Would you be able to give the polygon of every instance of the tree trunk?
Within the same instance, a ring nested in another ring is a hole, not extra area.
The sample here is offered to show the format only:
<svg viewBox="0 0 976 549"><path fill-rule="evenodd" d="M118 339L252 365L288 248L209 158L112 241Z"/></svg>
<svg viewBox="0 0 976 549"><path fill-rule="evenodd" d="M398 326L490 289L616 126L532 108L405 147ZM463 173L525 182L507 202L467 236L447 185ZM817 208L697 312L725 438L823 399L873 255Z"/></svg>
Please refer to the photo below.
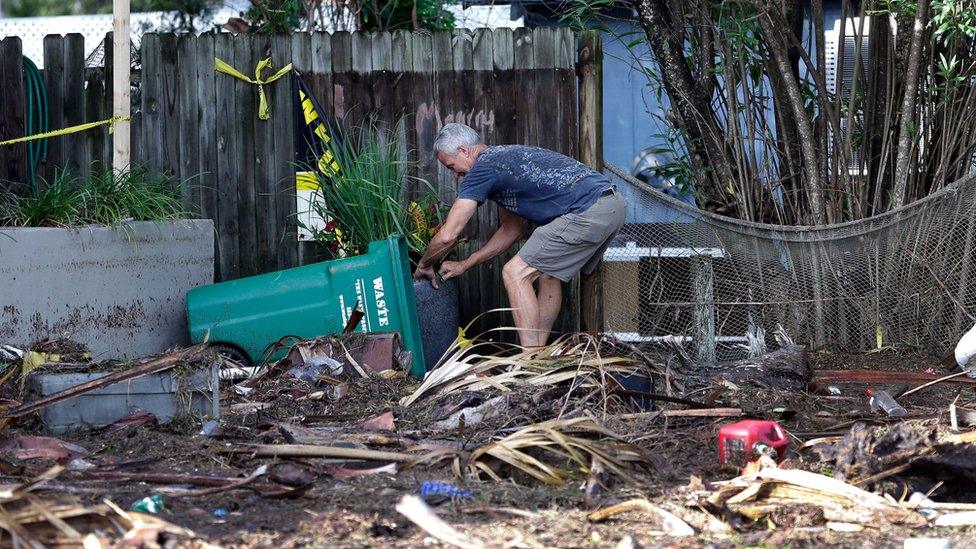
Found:
<svg viewBox="0 0 976 549"><path fill-rule="evenodd" d="M818 83L820 100L819 105L819 115L816 119L815 126L815 135L817 146L822 152L818 168L822 182L828 182L827 142L828 136L827 127L831 114L826 101L826 87L824 82L826 71L825 35L824 22L823 0L811 0L811 17L813 21L816 49L816 72L820 77L822 83ZM796 37L802 40L802 33Z"/></svg>
<svg viewBox="0 0 976 549"><path fill-rule="evenodd" d="M876 194L885 192L887 186L883 171L884 137L887 132L886 119L885 115L888 103L887 86L889 75L888 61L890 52L890 26L888 18L884 16L872 17L869 35L869 56L872 70L868 71L868 79L866 83L865 122L865 142L863 146L868 181L874 183L869 186L860 214L863 218L874 214L872 206L876 201Z"/></svg>
<svg viewBox="0 0 976 549"><path fill-rule="evenodd" d="M784 44L780 40L773 27L773 21L765 11L763 1L755 0L759 20L769 51L782 78L789 98L789 102L798 131L803 160L806 192L813 224L821 225L825 222L823 198L818 170L819 160L812 128L797 81L792 75Z"/></svg>
<svg viewBox="0 0 976 549"><path fill-rule="evenodd" d="M922 54L925 46L924 42L925 30L927 23L928 0L919 0L913 26L911 47L905 81L905 90L902 105L900 111L900 128L896 161L892 208L903 206L911 165L910 156L912 149L913 136L912 125L915 119L916 101L920 80ZM919 131L916 125L915 132Z"/></svg>
<svg viewBox="0 0 976 549"><path fill-rule="evenodd" d="M687 145L697 168L707 174L699 184L711 180L711 188L722 189L733 180L732 161L726 149L724 135L717 122L708 99L696 85L683 52L683 45L675 36L667 9L661 0L640 0L636 5L640 24L660 66L663 83L674 110L687 134Z"/></svg>

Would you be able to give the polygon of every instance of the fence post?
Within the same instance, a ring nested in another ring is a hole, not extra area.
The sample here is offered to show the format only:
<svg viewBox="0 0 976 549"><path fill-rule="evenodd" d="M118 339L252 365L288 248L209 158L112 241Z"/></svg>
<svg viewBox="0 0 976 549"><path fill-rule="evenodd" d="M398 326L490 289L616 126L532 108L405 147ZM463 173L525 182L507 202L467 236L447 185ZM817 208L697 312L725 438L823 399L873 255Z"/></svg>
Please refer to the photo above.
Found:
<svg viewBox="0 0 976 549"><path fill-rule="evenodd" d="M579 142L580 160L598 172L603 170L603 78L602 66L603 56L601 39L598 31L589 30L582 33L579 42L577 72L579 79ZM590 332L601 332L604 328L604 314L602 286L602 273L603 267L602 262L591 276L583 276L581 296L581 314L582 330Z"/></svg>
<svg viewBox="0 0 976 549"><path fill-rule="evenodd" d="M113 117L122 117L127 118L131 115L130 94L130 25L129 0L113 0L113 54L112 58L113 76ZM113 135L113 149L112 164L113 170L117 172L129 170L131 161L130 124L129 120L122 120L115 124Z"/></svg>
<svg viewBox="0 0 976 549"><path fill-rule="evenodd" d="M694 267L694 279L693 283L695 308L694 309L694 357L697 363L708 364L716 363L715 312L714 285L714 269L711 255L693 255L692 260Z"/></svg>

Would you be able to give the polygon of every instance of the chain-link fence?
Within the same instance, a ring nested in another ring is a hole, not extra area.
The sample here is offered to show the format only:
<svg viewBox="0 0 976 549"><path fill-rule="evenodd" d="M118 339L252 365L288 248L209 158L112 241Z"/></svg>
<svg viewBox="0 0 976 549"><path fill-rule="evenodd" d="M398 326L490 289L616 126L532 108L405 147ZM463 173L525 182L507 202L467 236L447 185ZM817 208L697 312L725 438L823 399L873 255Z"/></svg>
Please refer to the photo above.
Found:
<svg viewBox="0 0 976 549"><path fill-rule="evenodd" d="M654 343L671 334L691 343L700 360L711 360L745 341L746 333L761 328L768 334L781 324L796 341L835 352L855 352L888 347L941 355L974 323L968 311L976 311L976 278L973 249L976 230L976 176L969 176L924 199L888 213L860 221L820 227L788 227L745 222L706 212L658 191L611 165L606 172L628 199L628 221L604 256L603 292L605 329L625 341Z"/></svg>

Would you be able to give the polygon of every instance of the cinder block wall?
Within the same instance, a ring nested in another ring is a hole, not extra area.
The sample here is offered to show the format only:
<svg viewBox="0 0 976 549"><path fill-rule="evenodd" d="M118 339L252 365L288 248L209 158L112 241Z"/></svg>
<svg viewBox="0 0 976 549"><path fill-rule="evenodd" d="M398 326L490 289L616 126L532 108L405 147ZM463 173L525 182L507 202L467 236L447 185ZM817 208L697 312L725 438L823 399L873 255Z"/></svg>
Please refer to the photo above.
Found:
<svg viewBox="0 0 976 549"><path fill-rule="evenodd" d="M173 222L133 222L118 227L44 228L0 229L0 342L22 347L40 339L65 337L88 345L95 359L131 359L154 354L187 343L185 295L190 288L214 282L214 229L212 220L182 220Z"/></svg>

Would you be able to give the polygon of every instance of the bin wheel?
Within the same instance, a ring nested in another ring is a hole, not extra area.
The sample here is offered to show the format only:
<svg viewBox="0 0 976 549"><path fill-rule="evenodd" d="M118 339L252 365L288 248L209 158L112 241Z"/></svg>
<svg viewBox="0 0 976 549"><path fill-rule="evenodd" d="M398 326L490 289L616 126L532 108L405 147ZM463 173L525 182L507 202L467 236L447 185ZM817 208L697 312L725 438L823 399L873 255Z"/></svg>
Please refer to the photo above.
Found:
<svg viewBox="0 0 976 549"><path fill-rule="evenodd" d="M235 347L227 345L216 344L211 347L221 356L234 361L242 367L250 367L252 364L248 356L239 349Z"/></svg>

